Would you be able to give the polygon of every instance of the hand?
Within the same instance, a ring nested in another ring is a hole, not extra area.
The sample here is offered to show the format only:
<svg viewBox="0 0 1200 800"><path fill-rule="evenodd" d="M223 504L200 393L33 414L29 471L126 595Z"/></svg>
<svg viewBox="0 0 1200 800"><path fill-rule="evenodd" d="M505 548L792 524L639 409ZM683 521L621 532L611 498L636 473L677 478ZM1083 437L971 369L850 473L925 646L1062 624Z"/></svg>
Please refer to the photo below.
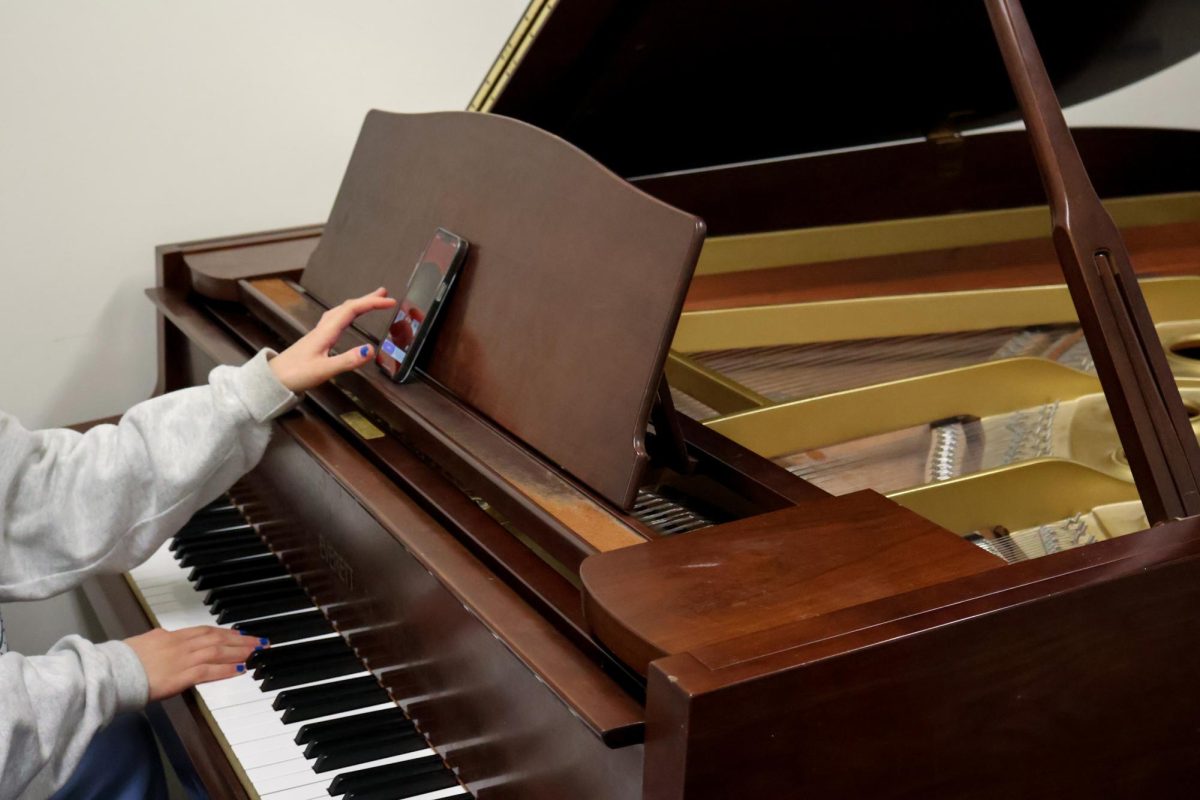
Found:
<svg viewBox="0 0 1200 800"><path fill-rule="evenodd" d="M265 646L264 641L238 632L211 626L199 626L169 632L158 628L125 640L139 658L147 675L149 687L149 702L173 696L197 684L231 677L245 671L244 661L255 651Z"/></svg>
<svg viewBox="0 0 1200 800"><path fill-rule="evenodd" d="M359 316L369 311L387 309L395 306L395 300L386 297L386 289L380 288L368 295L348 300L324 313L316 327L269 362L271 369L283 385L293 392L299 393L319 385L339 374L358 368L373 358L373 347L369 344L335 356L328 355L330 350L347 327Z"/></svg>

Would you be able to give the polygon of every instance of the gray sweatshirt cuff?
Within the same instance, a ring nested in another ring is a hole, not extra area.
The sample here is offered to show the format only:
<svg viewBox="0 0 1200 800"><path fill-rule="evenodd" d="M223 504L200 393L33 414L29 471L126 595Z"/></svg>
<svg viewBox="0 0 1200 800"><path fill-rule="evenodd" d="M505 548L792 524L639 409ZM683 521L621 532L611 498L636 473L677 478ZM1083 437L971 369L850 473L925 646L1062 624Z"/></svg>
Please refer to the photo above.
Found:
<svg viewBox="0 0 1200 800"><path fill-rule="evenodd" d="M235 371L234 383L236 393L256 421L265 422L274 418L295 407L300 402L300 397L289 390L278 380L268 364L268 360L278 354L269 348L264 348L245 364Z"/></svg>
<svg viewBox="0 0 1200 800"><path fill-rule="evenodd" d="M115 713L138 710L144 707L148 700L149 686L144 667L135 652L123 641L109 641L96 645L96 649L102 653L109 661L114 681L116 705Z"/></svg>

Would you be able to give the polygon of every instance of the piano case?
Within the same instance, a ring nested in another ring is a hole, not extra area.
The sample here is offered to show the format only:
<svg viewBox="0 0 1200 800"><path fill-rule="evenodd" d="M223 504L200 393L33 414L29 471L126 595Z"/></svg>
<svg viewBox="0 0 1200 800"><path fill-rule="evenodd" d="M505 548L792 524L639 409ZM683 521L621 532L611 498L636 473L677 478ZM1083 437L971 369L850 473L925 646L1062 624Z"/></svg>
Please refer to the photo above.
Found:
<svg viewBox="0 0 1200 800"><path fill-rule="evenodd" d="M969 132L1017 115L983 5L954 2L804 6L534 0L471 105L483 114L369 115L327 226L160 247L158 285L148 293L159 309L160 392L202 382L208 369L296 339L333 303L381 284L397 290L432 229L441 224L471 240L471 257L423 379L400 388L369 369L312 392L299 411L280 420L268 455L232 496L276 555L471 793L480 798L697 798L825 796L1178 796L1200 773L1190 675L1200 658L1188 610L1200 587L1200 528L1192 517L1146 528L1094 374L1054 359L1080 340L1053 247L1039 178L1023 132ZM1083 160L1125 234L1186 402L1190 402L1200 248L1200 177L1194 132L1108 129L1076 132ZM1142 78L1200 49L1195 4L1151 1L1108 6L1030 1L1029 18L1064 103L1081 100ZM215 796L254 796L253 781L198 694L162 704L202 781ZM112 635L136 633L155 611L117 579L87 587ZM999 467L969 449L975 435L1023 426L1074 450L1021 449ZM921 457L898 478L873 461L882 441ZM379 336L386 319L347 332L339 349ZM1083 427L1053 428L1066 408Z"/></svg>

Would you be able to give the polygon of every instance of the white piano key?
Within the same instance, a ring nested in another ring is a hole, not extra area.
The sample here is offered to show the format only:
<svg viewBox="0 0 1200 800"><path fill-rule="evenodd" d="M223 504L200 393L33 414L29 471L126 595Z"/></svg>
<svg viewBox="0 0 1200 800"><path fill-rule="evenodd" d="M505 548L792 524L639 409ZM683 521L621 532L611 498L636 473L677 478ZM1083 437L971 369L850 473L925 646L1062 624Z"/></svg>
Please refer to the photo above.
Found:
<svg viewBox="0 0 1200 800"><path fill-rule="evenodd" d="M299 729L306 724L312 724L394 708L394 704L389 702L291 723L282 723L281 713L271 708L272 713L247 717L232 726L226 736L230 744L248 742L278 734L286 734L294 738Z"/></svg>
<svg viewBox="0 0 1200 800"><path fill-rule="evenodd" d="M331 800L327 790L328 784L323 783L303 786L292 789L288 789L262 796L260 800ZM448 788L411 796L404 800L440 800L462 794L465 790L459 785Z"/></svg>
<svg viewBox="0 0 1200 800"><path fill-rule="evenodd" d="M302 758L278 763L254 769L246 770L246 774L257 792L262 795L317 783L327 787L335 777L343 772L349 772L397 763L434 754L433 749L425 749L414 752L389 757L319 774L313 771L314 760Z"/></svg>
<svg viewBox="0 0 1200 800"><path fill-rule="evenodd" d="M256 768L304 757L304 748L298 745L285 734L279 734L255 741L230 745L244 770Z"/></svg>
<svg viewBox="0 0 1200 800"><path fill-rule="evenodd" d="M275 690L262 691L259 683L252 678L249 672L224 680L197 685L196 689L210 709L217 709L267 699L274 699L280 692L320 685L369 676L370 672L365 669L359 672Z"/></svg>
<svg viewBox="0 0 1200 800"><path fill-rule="evenodd" d="M327 788L338 775L433 754L432 750L426 749L319 774L313 771L315 761L303 757L304 746L295 744L294 737L303 725L363 714L394 707L390 702L286 724L282 720L282 712L273 708L272 703L281 690L264 691L248 672L229 679L198 685L196 689L255 789L264 800L314 800L328 798ZM203 602L204 592L198 592L186 577L192 570L181 566L165 543L148 561L131 571L130 575L160 627L173 630L201 625L217 625L215 617ZM336 677L288 688L297 689L334 683L371 675L365 670L355 674ZM413 800L433 800L454 795L460 789L453 788L423 795ZM337 633L327 633L281 646L334 637ZM307 608L264 617L273 618L311 611Z"/></svg>

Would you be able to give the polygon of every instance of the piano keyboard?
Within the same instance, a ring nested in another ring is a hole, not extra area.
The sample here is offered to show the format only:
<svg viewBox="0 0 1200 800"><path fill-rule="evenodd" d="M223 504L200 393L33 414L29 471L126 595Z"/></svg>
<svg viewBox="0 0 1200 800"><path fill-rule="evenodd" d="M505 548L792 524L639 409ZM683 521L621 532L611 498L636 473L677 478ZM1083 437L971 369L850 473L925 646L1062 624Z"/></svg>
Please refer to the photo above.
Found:
<svg viewBox="0 0 1200 800"><path fill-rule="evenodd" d="M346 800L466 800L470 795L301 589L234 505L224 498L200 511L149 560L127 576L156 625L168 630L214 624L270 640L270 646L248 658L244 675L197 686L195 690L244 783L260 800L314 800L333 796Z"/></svg>

